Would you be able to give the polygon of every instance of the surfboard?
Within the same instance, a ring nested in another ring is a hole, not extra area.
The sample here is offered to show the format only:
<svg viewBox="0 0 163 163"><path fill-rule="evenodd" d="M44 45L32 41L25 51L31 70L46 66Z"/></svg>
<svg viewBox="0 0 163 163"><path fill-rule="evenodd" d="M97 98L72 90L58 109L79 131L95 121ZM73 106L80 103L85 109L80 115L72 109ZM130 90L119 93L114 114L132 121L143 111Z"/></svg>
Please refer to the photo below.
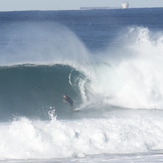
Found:
<svg viewBox="0 0 163 163"><path fill-rule="evenodd" d="M74 111L80 111L80 108L76 108L74 109L72 110Z"/></svg>

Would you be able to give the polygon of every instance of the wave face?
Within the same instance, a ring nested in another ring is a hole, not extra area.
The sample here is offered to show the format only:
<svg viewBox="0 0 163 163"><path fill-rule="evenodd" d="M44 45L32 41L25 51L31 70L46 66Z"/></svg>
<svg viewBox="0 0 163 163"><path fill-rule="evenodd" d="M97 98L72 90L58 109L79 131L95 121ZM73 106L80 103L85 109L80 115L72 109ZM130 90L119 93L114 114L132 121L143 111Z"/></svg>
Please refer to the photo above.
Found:
<svg viewBox="0 0 163 163"><path fill-rule="evenodd" d="M74 99L78 101L79 105L82 101L80 94L80 90L85 88L81 88L80 84L86 80L83 74L73 68L69 66L63 65L42 66L36 65L19 65L17 66L9 66L0 68L0 74L1 78L0 83L0 105L1 111L0 109L1 120L12 115L32 117L38 116L46 119L46 114L48 110L52 107L56 109L57 115L64 111L66 115L66 106L63 102L63 94L67 94Z"/></svg>
<svg viewBox="0 0 163 163"><path fill-rule="evenodd" d="M63 94L66 93L75 100L77 105L81 104L84 99L84 85L82 87L82 80L85 81L84 73L82 73L87 66L82 68L81 65L88 61L87 51L83 44L72 31L60 24L53 22L37 22L27 21L23 22L9 22L10 29L7 22L2 25L6 28L1 28L0 32L3 39L0 40L0 77L0 94L1 98L0 103L0 117L3 122L15 116L23 116L47 119L47 113L50 108L55 108L59 117L64 117L68 115L66 107L70 108L63 103ZM82 95L80 91L83 91Z"/></svg>

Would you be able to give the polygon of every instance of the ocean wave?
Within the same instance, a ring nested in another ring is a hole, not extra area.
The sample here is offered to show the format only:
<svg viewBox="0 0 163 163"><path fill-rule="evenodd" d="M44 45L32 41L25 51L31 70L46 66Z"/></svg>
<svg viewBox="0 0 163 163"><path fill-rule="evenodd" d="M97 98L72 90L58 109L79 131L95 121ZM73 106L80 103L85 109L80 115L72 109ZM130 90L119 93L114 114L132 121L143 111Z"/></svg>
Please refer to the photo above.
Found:
<svg viewBox="0 0 163 163"><path fill-rule="evenodd" d="M12 39L8 45L6 44L1 50L3 55L0 56L0 73L1 77L0 106L0 113L1 118L6 117L10 117L16 114L31 117L41 117L45 118L45 114L50 107L55 107L57 115L68 115L69 112L62 100L62 95L65 93L72 97L75 102L77 108L85 108L98 110L96 108L109 108L115 106L123 108L138 109L163 109L163 96L162 59L162 32L156 33L144 27L130 27L118 37L116 46L110 43L107 48L95 53L89 52L79 38L70 30L54 23L42 26L30 24L26 27L22 24L21 32ZM34 28L39 30L33 35L29 32ZM31 43L29 35L33 38ZM20 45L23 39L23 46ZM34 50L36 46L39 50ZM43 35L40 36L40 30ZM47 30L51 31L46 33ZM52 25L54 28L52 31ZM46 38L47 42L45 43Z"/></svg>

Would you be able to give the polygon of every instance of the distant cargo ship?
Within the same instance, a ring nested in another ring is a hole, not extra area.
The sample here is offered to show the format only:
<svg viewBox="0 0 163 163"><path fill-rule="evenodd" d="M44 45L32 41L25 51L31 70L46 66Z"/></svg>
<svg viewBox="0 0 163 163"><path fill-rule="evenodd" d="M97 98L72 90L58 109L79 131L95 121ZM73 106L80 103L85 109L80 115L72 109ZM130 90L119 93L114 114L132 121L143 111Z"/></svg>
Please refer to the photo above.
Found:
<svg viewBox="0 0 163 163"><path fill-rule="evenodd" d="M121 5L121 7L80 7L81 10L100 10L113 9L120 9L120 8L124 9L129 8L129 3L127 2L123 2Z"/></svg>
<svg viewBox="0 0 163 163"><path fill-rule="evenodd" d="M129 3L128 2L124 2L121 4L121 8L124 9L129 8Z"/></svg>

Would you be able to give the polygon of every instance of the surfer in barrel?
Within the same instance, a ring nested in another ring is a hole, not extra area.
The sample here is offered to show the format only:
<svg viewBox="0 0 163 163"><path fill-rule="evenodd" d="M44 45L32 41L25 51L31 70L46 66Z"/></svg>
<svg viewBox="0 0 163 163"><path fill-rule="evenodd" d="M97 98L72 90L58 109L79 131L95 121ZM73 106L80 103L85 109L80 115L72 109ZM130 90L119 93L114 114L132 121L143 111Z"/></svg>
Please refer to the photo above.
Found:
<svg viewBox="0 0 163 163"><path fill-rule="evenodd" d="M64 102L68 102L73 109L73 100L68 96L64 94L63 97L64 99L63 100Z"/></svg>

